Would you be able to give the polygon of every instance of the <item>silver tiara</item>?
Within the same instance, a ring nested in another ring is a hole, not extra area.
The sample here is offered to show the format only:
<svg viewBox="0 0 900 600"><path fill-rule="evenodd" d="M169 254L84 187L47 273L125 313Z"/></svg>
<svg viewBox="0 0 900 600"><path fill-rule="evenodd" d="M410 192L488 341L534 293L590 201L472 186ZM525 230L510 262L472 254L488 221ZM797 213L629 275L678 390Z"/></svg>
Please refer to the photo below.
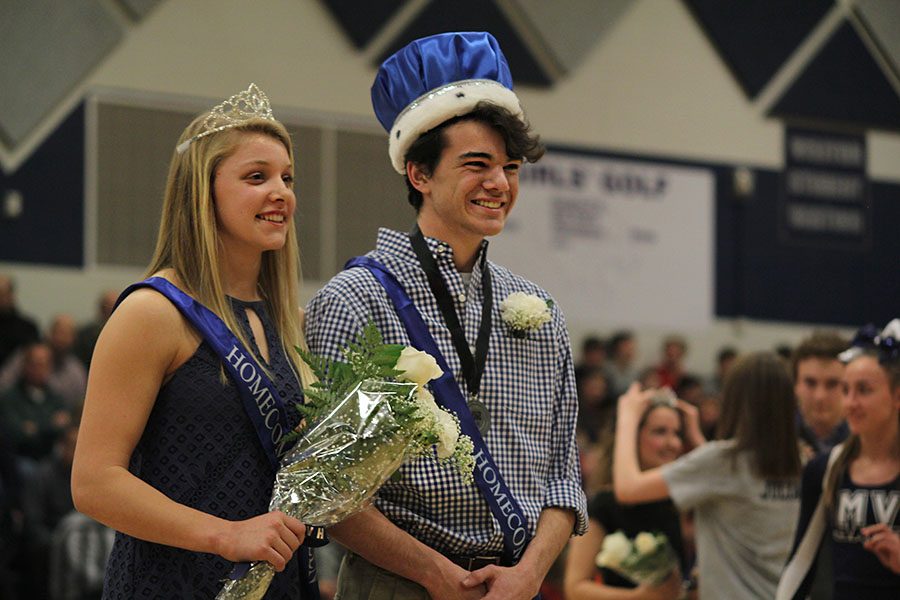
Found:
<svg viewBox="0 0 900 600"><path fill-rule="evenodd" d="M674 392L674 391L667 387L665 387L658 390L651 399L650 406L655 408L656 407L665 406L676 410L678 406L678 398Z"/></svg>
<svg viewBox="0 0 900 600"><path fill-rule="evenodd" d="M248 89L232 96L220 104L212 108L203 123L201 132L184 141L176 147L176 152L181 155L186 151L192 142L206 136L223 130L241 125L252 119L257 119L275 120L271 108L268 97L255 83L251 83Z"/></svg>

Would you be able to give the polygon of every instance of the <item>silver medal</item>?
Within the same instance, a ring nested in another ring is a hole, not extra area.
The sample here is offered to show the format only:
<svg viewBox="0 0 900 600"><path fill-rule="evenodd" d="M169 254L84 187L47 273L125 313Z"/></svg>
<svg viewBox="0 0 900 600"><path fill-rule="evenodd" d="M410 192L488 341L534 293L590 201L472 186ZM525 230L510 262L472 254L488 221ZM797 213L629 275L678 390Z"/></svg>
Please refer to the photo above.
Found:
<svg viewBox="0 0 900 600"><path fill-rule="evenodd" d="M483 438L485 436L490 428L490 415L485 404L473 396L469 398L468 406L477 427Z"/></svg>

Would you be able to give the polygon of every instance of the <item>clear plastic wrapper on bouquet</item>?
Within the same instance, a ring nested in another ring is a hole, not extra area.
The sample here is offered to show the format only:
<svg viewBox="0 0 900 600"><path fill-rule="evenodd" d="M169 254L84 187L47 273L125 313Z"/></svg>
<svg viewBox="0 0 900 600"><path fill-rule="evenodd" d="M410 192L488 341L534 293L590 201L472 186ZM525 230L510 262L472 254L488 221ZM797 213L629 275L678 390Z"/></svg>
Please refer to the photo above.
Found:
<svg viewBox="0 0 900 600"><path fill-rule="evenodd" d="M279 510L309 525L330 526L367 507L375 493L405 461L424 455L454 466L464 479L471 480L473 461L471 439L459 433L459 426L454 417L436 405L432 396L423 386L426 381L441 375L440 370L429 355L401 346L382 344L377 330L371 324L347 350L348 363L329 361L300 352L320 381L304 390L311 403L301 409L308 422L296 444L283 458L275 480L270 510ZM274 575L274 570L268 562L253 563L245 576L226 583L215 600L257 600L263 597ZM419 381L401 381L405 376Z"/></svg>
<svg viewBox="0 0 900 600"><path fill-rule="evenodd" d="M620 531L607 535L604 539L601 551L596 558L597 565L614 571L638 585L644 584L654 586L662 584L678 566L678 559L666 536L661 533L640 532L632 541Z"/></svg>
<svg viewBox="0 0 900 600"><path fill-rule="evenodd" d="M301 438L286 460L276 477L271 508L281 510L310 525L330 526L364 508L374 493L400 466L414 443L394 417L388 397L391 393L412 400L416 392L416 384L375 382L363 382L324 419Z"/></svg>

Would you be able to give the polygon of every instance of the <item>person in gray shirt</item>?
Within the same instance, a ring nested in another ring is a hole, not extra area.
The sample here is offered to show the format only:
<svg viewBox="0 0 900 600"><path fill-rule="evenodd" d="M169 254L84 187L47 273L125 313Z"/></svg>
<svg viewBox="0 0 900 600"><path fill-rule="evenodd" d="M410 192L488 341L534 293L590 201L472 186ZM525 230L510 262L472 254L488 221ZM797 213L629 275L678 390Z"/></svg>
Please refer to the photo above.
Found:
<svg viewBox="0 0 900 600"><path fill-rule="evenodd" d="M773 597L792 542L799 503L800 456L794 422L796 403L789 374L778 357L769 353L756 353L744 357L735 365L724 386L722 412L717 432L718 440L706 444L673 462L656 469L641 471L638 467L634 433L640 415L657 390L642 391L634 384L619 402L613 475L616 497L623 503L647 502L670 497L680 511L694 510L700 597L756 600Z"/></svg>

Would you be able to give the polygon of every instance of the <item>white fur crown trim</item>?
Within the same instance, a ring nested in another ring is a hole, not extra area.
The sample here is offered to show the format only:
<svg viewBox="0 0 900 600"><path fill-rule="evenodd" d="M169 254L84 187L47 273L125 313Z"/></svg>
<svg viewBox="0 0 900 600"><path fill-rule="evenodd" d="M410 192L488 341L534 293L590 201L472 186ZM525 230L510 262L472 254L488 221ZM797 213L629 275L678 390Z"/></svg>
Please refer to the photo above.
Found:
<svg viewBox="0 0 900 600"><path fill-rule="evenodd" d="M474 79L454 82L431 91L412 102L398 115L390 132L389 145L389 154L393 168L400 174L406 174L405 156L411 144L423 134L449 119L464 115L472 110L478 102L487 101L503 107L524 121L524 116L518 98L512 90L495 81L487 79Z"/></svg>

